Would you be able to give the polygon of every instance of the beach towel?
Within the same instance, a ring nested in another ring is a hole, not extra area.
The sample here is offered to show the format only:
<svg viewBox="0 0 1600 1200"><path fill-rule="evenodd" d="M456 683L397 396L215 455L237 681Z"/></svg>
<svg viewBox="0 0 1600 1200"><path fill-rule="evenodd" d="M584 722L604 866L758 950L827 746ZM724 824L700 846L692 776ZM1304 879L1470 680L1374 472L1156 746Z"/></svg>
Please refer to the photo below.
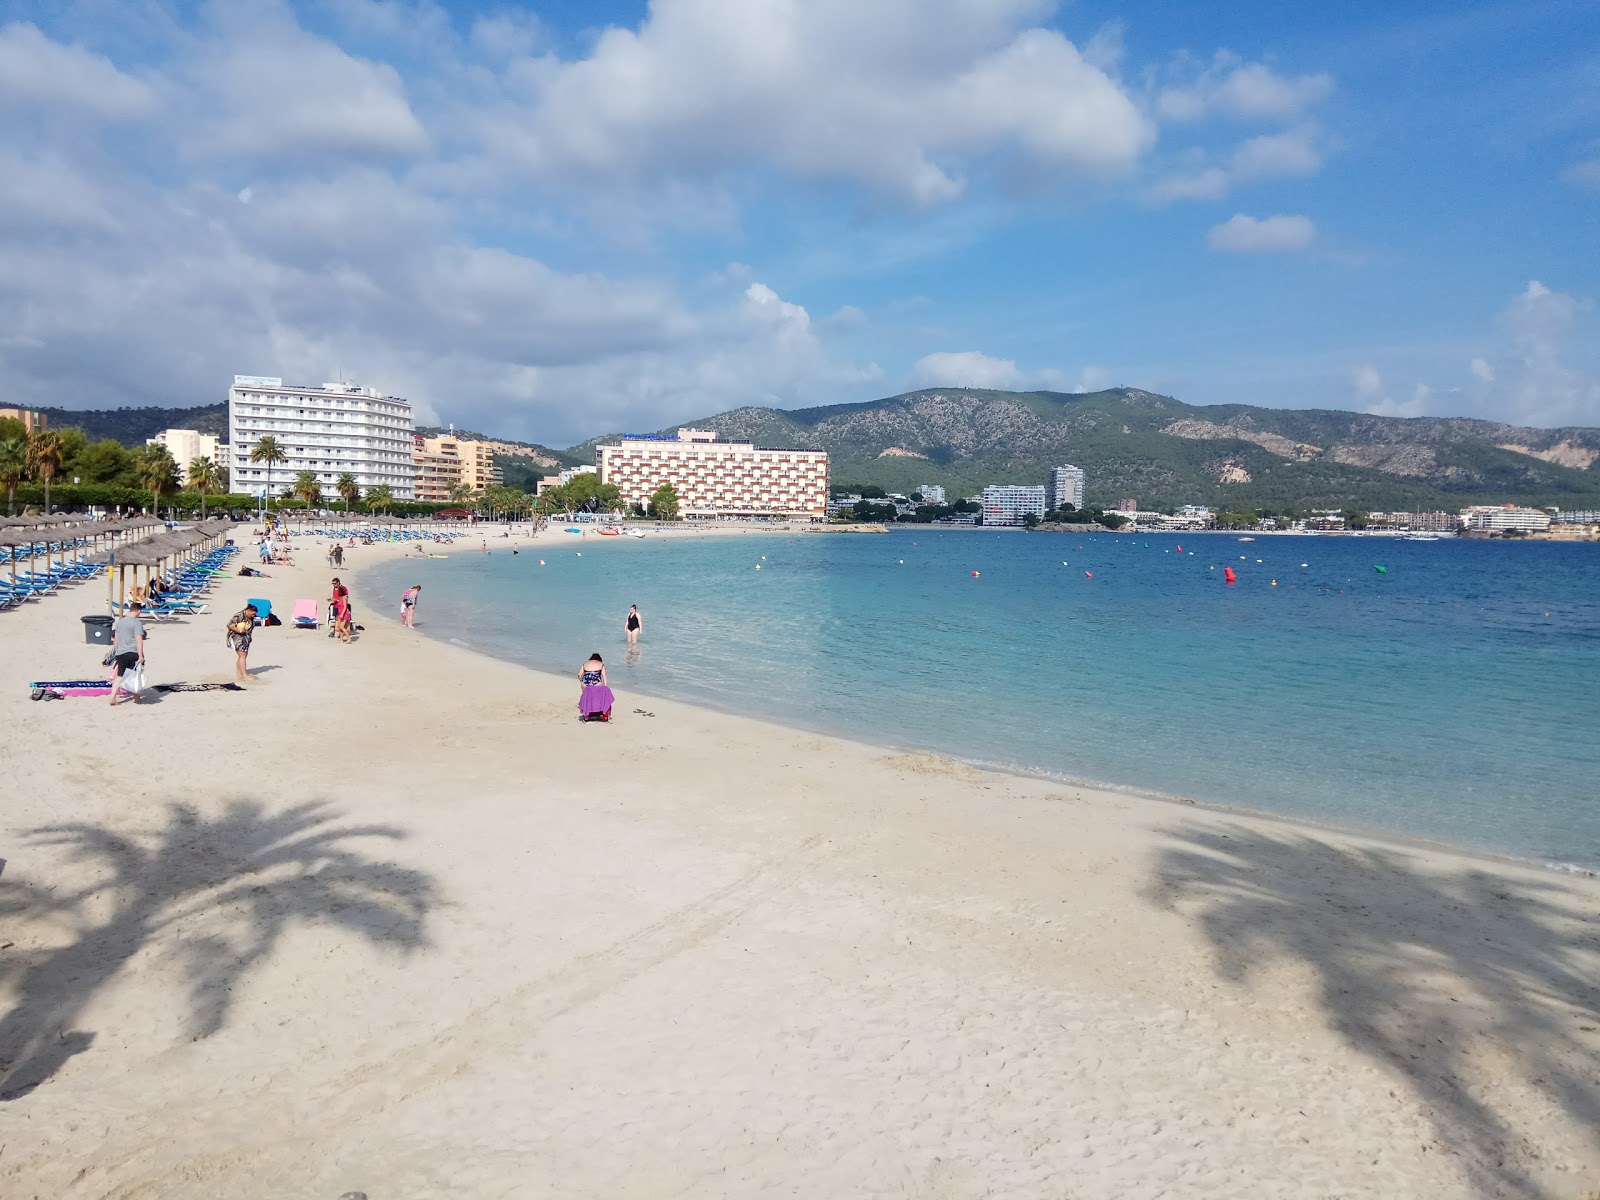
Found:
<svg viewBox="0 0 1600 1200"><path fill-rule="evenodd" d="M615 703L612 690L604 684L592 684L584 687L580 699L580 716L586 720L593 715L608 713Z"/></svg>

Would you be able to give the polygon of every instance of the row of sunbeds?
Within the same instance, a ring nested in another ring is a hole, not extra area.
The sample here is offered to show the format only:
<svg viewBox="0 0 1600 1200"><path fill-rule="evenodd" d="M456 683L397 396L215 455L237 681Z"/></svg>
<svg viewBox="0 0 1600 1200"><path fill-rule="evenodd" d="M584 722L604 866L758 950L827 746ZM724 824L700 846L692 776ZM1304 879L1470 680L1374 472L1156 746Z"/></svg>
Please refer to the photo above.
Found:
<svg viewBox="0 0 1600 1200"><path fill-rule="evenodd" d="M230 543L208 553L204 558L164 572L157 577L160 583L156 599L146 601L141 611L142 619L158 619L197 615L207 611L207 605L200 597L217 575L226 573L226 562L238 549ZM114 612L118 611L117 601L111 600L109 604Z"/></svg>
<svg viewBox="0 0 1600 1200"><path fill-rule="evenodd" d="M73 545L52 541L26 546L0 548L0 564L18 564L27 559L31 569L14 571L9 567L0 571L0 611L54 591L64 584L93 578L104 569L103 565L76 563L64 557L63 551ZM55 554L63 554L59 560L54 558Z"/></svg>

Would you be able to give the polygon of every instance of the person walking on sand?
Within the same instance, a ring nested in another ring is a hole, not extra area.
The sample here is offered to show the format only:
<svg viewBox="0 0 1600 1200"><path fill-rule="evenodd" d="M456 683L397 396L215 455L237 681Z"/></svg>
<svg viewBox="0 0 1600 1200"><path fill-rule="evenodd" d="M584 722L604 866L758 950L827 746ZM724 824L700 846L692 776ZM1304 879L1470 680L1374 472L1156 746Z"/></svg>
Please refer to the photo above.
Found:
<svg viewBox="0 0 1600 1200"><path fill-rule="evenodd" d="M113 626L112 663L110 681L112 692L109 703L115 707L122 692L124 675L131 670L141 670L145 661L145 628L141 620L142 604L136 600L130 606L128 613L118 618ZM140 692L130 687L129 691L137 705L140 701Z"/></svg>
<svg viewBox="0 0 1600 1200"><path fill-rule="evenodd" d="M252 605L248 605L230 618L227 627L227 643L236 653L236 677L241 682L249 682L250 678L247 669L247 659L251 644L257 613L257 609Z"/></svg>
<svg viewBox="0 0 1600 1200"><path fill-rule="evenodd" d="M336 576L332 583L332 591L329 601L332 610L334 630L340 641L346 644L351 644L351 610L348 590Z"/></svg>
<svg viewBox="0 0 1600 1200"><path fill-rule="evenodd" d="M636 605L631 605L626 619L625 626L627 637L627 641L630 646L635 645L642 630L642 621Z"/></svg>

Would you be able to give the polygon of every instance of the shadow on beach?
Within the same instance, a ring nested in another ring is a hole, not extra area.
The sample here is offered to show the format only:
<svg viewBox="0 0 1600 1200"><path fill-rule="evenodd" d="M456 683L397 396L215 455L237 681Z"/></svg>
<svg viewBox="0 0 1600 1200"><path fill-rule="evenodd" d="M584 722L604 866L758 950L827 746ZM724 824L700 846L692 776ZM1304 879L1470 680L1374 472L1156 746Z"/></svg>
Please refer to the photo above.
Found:
<svg viewBox="0 0 1600 1200"><path fill-rule="evenodd" d="M1600 917L1562 898L1562 884L1514 879L1474 865L1424 872L1405 850L1335 845L1306 834L1273 833L1232 825L1220 830L1169 830L1175 842L1160 855L1150 900L1196 918L1212 944L1219 976L1236 985L1247 985L1255 971L1283 959L1314 970L1327 1023L1358 1052L1376 1060L1404 1082L1432 1116L1441 1150L1461 1159L1476 1191L1489 1196L1543 1194L1523 1165L1540 1154L1495 1106L1496 1095L1537 1092L1568 1116L1595 1150L1600 1150ZM1493 1084L1483 1078L1483 1061L1491 1057L1499 1074L1516 1073Z"/></svg>
<svg viewBox="0 0 1600 1200"><path fill-rule="evenodd" d="M189 990L188 1033L195 1039L215 1034L226 1023L234 990L252 968L268 959L291 925L313 919L374 942L408 951L426 946L425 918L437 900L433 879L424 872L368 858L358 848L365 840L401 841L407 834L391 826L338 826L338 812L324 803L307 803L272 813L254 801L233 801L217 816L203 816L188 804L169 805L164 826L138 835L87 824L48 825L27 834L35 845L58 847L93 880L77 890L43 881L0 878L0 918L16 940L52 940L50 930L72 929L70 941L47 948L13 948L0 955L0 981L15 1000L0 1022L0 1102L24 1095L52 1076L68 1059L90 1048L96 1034L75 1028L80 1013L144 947L160 939L181 963Z"/></svg>

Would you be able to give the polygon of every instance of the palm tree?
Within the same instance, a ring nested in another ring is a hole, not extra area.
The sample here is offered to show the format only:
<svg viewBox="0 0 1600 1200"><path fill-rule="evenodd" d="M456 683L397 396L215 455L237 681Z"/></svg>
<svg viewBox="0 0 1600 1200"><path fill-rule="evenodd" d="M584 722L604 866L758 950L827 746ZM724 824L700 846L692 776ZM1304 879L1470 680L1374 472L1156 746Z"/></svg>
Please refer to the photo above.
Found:
<svg viewBox="0 0 1600 1200"><path fill-rule="evenodd" d="M314 507L321 498L321 487L316 475L312 470L302 470L297 474L292 490L295 495L305 501L308 507Z"/></svg>
<svg viewBox="0 0 1600 1200"><path fill-rule="evenodd" d="M27 440L27 455L32 472L41 480L44 490L44 510L47 514L51 511L50 502L51 483L65 456L65 445L61 432L41 429L29 434Z"/></svg>
<svg viewBox="0 0 1600 1200"><path fill-rule="evenodd" d="M471 485L462 480L451 485L448 491L448 500L455 504L465 505L471 503L474 498L474 491Z"/></svg>
<svg viewBox="0 0 1600 1200"><path fill-rule="evenodd" d="M152 511L158 511L161 493L176 485L177 467L168 448L160 443L144 446L138 462L137 473L141 485L150 489L152 493Z"/></svg>
<svg viewBox="0 0 1600 1200"><path fill-rule="evenodd" d="M16 486L26 475L28 467L28 446L25 438L19 436L0 439L0 479L6 487L8 496L8 515L14 515L14 498Z"/></svg>
<svg viewBox="0 0 1600 1200"><path fill-rule="evenodd" d="M350 472L344 472L338 478L335 484L336 491L344 500L346 506L345 510L348 514L350 504L360 498L361 489Z"/></svg>
<svg viewBox="0 0 1600 1200"><path fill-rule="evenodd" d="M271 481L272 467L289 461L287 454L272 435L263 435L251 449L249 458L252 463L264 463L267 469L267 478L266 491L269 502L271 497Z"/></svg>
<svg viewBox="0 0 1600 1200"><path fill-rule="evenodd" d="M386 511L388 506L393 500L392 489L387 485L375 485L367 489L365 497L370 511Z"/></svg>
<svg viewBox="0 0 1600 1200"><path fill-rule="evenodd" d="M201 517L204 521L206 514L206 497L208 492L220 486L221 470L209 456L201 456L192 460L188 467L189 482L199 493L201 501Z"/></svg>

